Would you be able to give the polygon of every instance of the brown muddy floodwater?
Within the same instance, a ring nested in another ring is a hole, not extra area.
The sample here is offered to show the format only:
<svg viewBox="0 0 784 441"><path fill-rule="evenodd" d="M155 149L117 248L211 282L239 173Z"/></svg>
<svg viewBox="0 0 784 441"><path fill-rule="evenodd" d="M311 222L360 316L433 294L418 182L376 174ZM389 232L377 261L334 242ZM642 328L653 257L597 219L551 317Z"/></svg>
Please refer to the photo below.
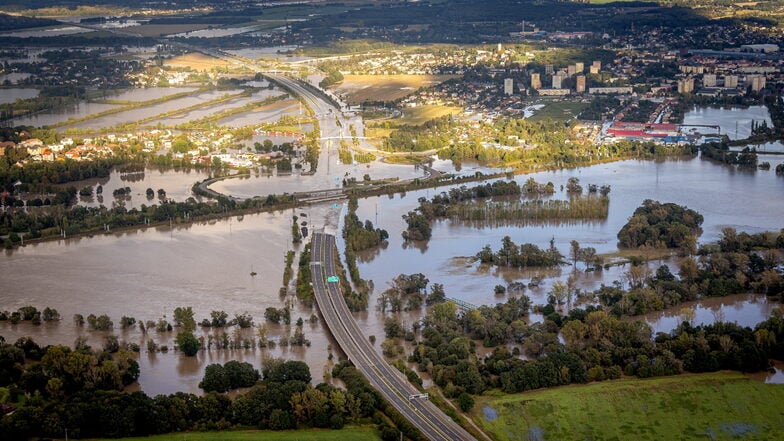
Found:
<svg viewBox="0 0 784 441"><path fill-rule="evenodd" d="M290 247L290 216L305 212L311 229L327 226L332 231L338 231L337 218L345 213L345 207L327 204L294 211L258 214L172 229L158 228L39 244L4 253L0 260L0 309L11 310L27 305L56 307L64 317L60 323L39 325L0 323L0 334L10 341L27 334L44 344L71 344L84 331L92 345L100 347L103 334L78 330L71 322L73 314L109 314L117 325L123 315L149 320L171 315L176 306L192 306L198 322L214 310L224 310L231 315L248 312L261 324L265 308L284 306L278 292L282 280L284 254ZM397 274L423 272L432 282L445 284L447 295L476 304L492 304L506 300L492 293L494 285L543 278L541 287L525 290L536 305L544 303L553 280L565 280L572 272L571 266L551 271L489 268L470 260L486 243L497 249L503 236L547 247L551 238L564 255L572 238L603 253L616 252L616 233L645 198L687 205L705 216L703 241L715 241L725 225L751 232L784 228L783 179L769 171L743 172L702 159L659 161L626 161L577 169L533 174L536 181L553 181L558 188L574 175L584 184L611 184L609 218L600 222L545 225L483 227L440 221L433 226L433 238L426 244L405 244L400 236L404 225L401 216L416 206L418 197L432 197L440 188L360 200L358 216L390 231L389 244L359 255L359 268L363 278L375 281L368 311L356 315L364 334L377 336L377 350L383 338L384 315L376 310L377 296ZM315 382L320 380L332 341L320 322L304 328L312 347L201 352L195 359L172 353L147 355L146 338L169 345L174 335L115 331L121 338L142 345L140 388L151 394L198 390L197 385L207 363L232 359L246 360L258 367L266 354L304 360L310 365ZM707 323L721 314L711 312L720 304L724 319L750 326L768 317L772 304L756 296L737 296L695 303L696 318ZM223 181L213 188L246 196L276 192L295 182L256 179ZM601 272L578 272L578 285L584 292L622 278L627 268L616 266ZM356 166L337 167L322 161L316 176L297 176L296 180L311 178L306 187L331 181ZM649 320L657 330L670 331L674 311ZM294 329L283 326L268 326L268 337L278 341ZM300 317L306 322L315 309L296 307L291 322ZM400 314L405 325L411 325L424 311ZM335 153L322 149L322 160L334 160ZM784 157L762 157L775 167ZM518 176L517 181L523 182L530 176ZM408 165L411 174L422 173ZM446 164L438 162L443 171L448 171ZM663 262L651 262L652 270ZM531 321L542 319L532 314Z"/></svg>
<svg viewBox="0 0 784 441"><path fill-rule="evenodd" d="M77 205L95 207L102 206L111 207L121 204L127 208L139 208L143 205L151 206L160 202L157 195L158 189L164 189L166 193L166 199L182 202L191 197L201 201L201 197L192 195L192 187L195 182L207 179L212 176L210 169L167 169L145 168L143 172L125 173L114 167L107 178L96 178L69 183L68 186L73 186L80 190L86 187L92 187L92 196L78 196ZM117 198L113 196L114 190L129 187L132 192L127 196ZM147 197L146 191L149 187L156 192L152 199ZM97 194L97 185L102 185L103 194ZM37 196L30 194L30 199Z"/></svg>
<svg viewBox="0 0 784 441"><path fill-rule="evenodd" d="M684 307L694 311L694 318L690 320L691 324L696 326L710 324L719 321L735 323L741 326L753 328L757 324L771 317L774 308L779 307L780 303L769 299L764 295L754 294L739 294L724 297L708 298L696 301L687 302L670 309L647 314L635 319L642 319L652 326L654 334L661 332L668 333L676 328L684 319L680 312Z"/></svg>
<svg viewBox="0 0 784 441"><path fill-rule="evenodd" d="M319 321L315 326L307 322L316 309L294 307L291 327L268 325L268 338L276 341L293 332L297 318L303 317L305 334L312 344L309 348L278 348L274 350L224 351L201 352L195 359L172 353L151 355L146 353L146 338L152 338L158 343L172 345L173 333L142 335L137 329L124 334L119 328L119 320L123 315L145 320L171 319L175 307L192 306L198 322L207 317L212 310L224 310L231 316L247 312L253 316L256 324L264 323L263 314L266 307L284 307L278 291L281 287L285 252L292 247L289 228L293 211L253 215L175 228L154 228L123 233L42 243L5 252L0 261L0 310L14 310L25 305L56 307L63 319L59 322L40 325L0 323L0 334L11 342L22 336L30 336L42 344L72 344L79 335L87 336L91 345L101 347L104 333L80 330L71 322L74 314L108 314L115 322L115 333L123 340L137 343L143 348L139 360L141 367L140 387L149 394L170 393L178 391L196 392L207 363L232 359L248 361L259 367L264 354L303 360L309 364L315 381L320 380L331 342ZM321 229L326 224L334 230L334 210L331 205L307 209L314 226Z"/></svg>
<svg viewBox="0 0 784 441"><path fill-rule="evenodd" d="M570 240L576 240L584 247L595 247L598 253L612 253L617 251L617 233L636 209L646 199L678 203L696 210L704 216L702 243L719 239L722 227L732 227L745 232L777 231L784 227L784 179L769 171L743 171L698 158L655 162L630 160L575 169L543 172L515 177L521 186L530 176L540 182L552 181L558 190L571 177L579 178L584 187L591 183L611 186L609 211L607 220L578 223L544 224L481 227L446 220L434 222L431 240L427 243L406 243L401 236L405 223L401 216L418 206L417 198L430 198L447 188L423 190L395 196L382 196L361 200L357 214L361 220L369 219L378 227L387 229L391 237L385 247L361 253L358 257L359 271L365 279L373 280L376 287L383 287L399 273L424 273L431 281L444 284L447 295L475 304L494 304L500 301L493 292L493 286L514 281L529 282L532 276L531 271L488 268L468 260L488 244L495 250L499 249L502 238L508 235L517 243L529 242L545 248L552 239L563 255L568 255ZM578 286L585 291L621 279L625 268L614 267L600 273L579 273ZM537 305L544 303L553 280L566 280L573 268L566 266L556 275L548 277L538 289L525 291ZM784 157L762 154L759 161L770 161L773 167L784 161ZM562 199L567 197L562 191L552 197ZM654 270L661 262L653 262L649 265Z"/></svg>

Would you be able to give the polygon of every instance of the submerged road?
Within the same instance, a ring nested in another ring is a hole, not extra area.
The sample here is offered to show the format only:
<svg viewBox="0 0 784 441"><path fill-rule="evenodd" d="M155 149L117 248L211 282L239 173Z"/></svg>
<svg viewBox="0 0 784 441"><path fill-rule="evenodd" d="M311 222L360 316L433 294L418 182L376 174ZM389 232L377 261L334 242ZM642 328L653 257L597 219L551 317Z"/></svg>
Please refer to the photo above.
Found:
<svg viewBox="0 0 784 441"><path fill-rule="evenodd" d="M410 422L416 427L430 440L441 441L475 440L476 439L452 420L426 398L413 398L420 392L411 385L400 371L390 365L379 355L359 328L344 300L337 282L330 282L326 279L337 275L336 265L337 251L334 235L314 233L312 237L311 264L312 276L316 302L326 324L344 352L360 372L369 380L370 384Z"/></svg>

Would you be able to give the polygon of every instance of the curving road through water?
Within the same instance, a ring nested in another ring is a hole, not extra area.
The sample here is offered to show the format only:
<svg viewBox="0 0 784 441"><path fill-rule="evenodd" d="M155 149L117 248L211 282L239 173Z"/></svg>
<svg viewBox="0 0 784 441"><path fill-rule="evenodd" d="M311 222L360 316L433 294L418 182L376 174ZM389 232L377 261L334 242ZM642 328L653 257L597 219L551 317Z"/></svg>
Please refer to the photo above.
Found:
<svg viewBox="0 0 784 441"><path fill-rule="evenodd" d="M337 276L335 260L337 253L334 235L316 232L312 235L311 266L316 302L325 322L339 344L350 360L369 381L403 416L423 433L428 439L448 441L471 440L476 439L452 420L426 398L414 397L421 393L411 385L401 372L387 363L375 350L361 331L344 301L337 282L329 280Z"/></svg>

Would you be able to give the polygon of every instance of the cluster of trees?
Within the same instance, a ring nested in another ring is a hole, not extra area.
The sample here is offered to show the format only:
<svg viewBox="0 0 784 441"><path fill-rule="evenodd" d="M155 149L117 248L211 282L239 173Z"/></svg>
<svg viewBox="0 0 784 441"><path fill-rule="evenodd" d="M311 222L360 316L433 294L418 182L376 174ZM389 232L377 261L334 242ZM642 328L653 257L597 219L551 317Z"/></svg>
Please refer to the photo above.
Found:
<svg viewBox="0 0 784 441"><path fill-rule="evenodd" d="M208 365L205 369L205 374L198 386L206 392L222 392L243 387L251 387L259 380L260 376L259 372L250 363L231 360L222 365L218 363Z"/></svg>
<svg viewBox="0 0 784 441"><path fill-rule="evenodd" d="M123 350L110 351L102 350L94 350L78 339L76 349L60 346L41 347L30 338L21 338L12 345L0 337L0 387L7 388L9 395L8 403L17 403L22 396L29 395L43 398L37 402L47 399L60 399L83 391L87 392L103 390L120 390L137 379L139 375L139 366L131 352Z"/></svg>
<svg viewBox="0 0 784 441"><path fill-rule="evenodd" d="M634 248L642 246L672 248L683 248L687 250L693 250L696 246L696 239L703 232L700 227L704 220L703 216L695 211L673 203L662 203L648 199L644 201L642 205L636 209L633 215L618 233L619 244L623 247Z"/></svg>
<svg viewBox="0 0 784 441"><path fill-rule="evenodd" d="M473 137L466 141L449 144L438 152L440 159L448 159L458 163L465 159L477 161L484 163L500 163L515 164L517 168L536 170L546 167L563 167L589 164L610 159L633 158L647 159L659 157L695 154L696 147L686 146L666 146L653 143L643 143L624 140L610 145L596 145L572 140L568 143L549 145L536 145L531 148L521 148L512 150L483 145L480 138Z"/></svg>
<svg viewBox="0 0 784 441"><path fill-rule="evenodd" d="M311 306L315 300L315 293L312 284L312 276L310 266L311 244L307 243L301 253L298 264L298 269L296 281L296 298L306 306Z"/></svg>
<svg viewBox="0 0 784 441"><path fill-rule="evenodd" d="M661 333L652 338L651 327L644 322L621 320L613 315L592 307L571 310L568 315L561 315L550 305L544 308L545 319L543 323L527 324L523 319L530 303L523 295L493 308L486 307L460 314L452 302L435 305L425 318L410 331L403 329L403 335L409 333L419 341L408 357L409 361L418 363L421 371L428 372L447 396L470 405L469 401L459 398L463 393L478 394L490 388L499 388L506 393L516 393L537 388L617 378L623 375L646 377L677 374L683 372L702 372L730 369L752 372L768 368L770 358L781 359L784 355L784 346L780 339L784 334L784 320L779 314L757 325L754 329L726 323L695 327L685 322L670 334ZM495 347L493 353L483 358L477 357L474 339L481 339L485 347ZM521 359L520 354L526 354L527 360Z"/></svg>
<svg viewBox="0 0 784 441"><path fill-rule="evenodd" d="M20 15L0 14L0 30L5 31L10 31L12 30L36 27L51 26L57 25L59 22L55 20L30 17Z"/></svg>
<svg viewBox="0 0 784 441"><path fill-rule="evenodd" d="M614 114L620 106L620 101L614 97L593 97L587 107L582 110L578 117L582 120L589 120L602 121L606 116ZM672 72L673 77L676 72Z"/></svg>
<svg viewBox="0 0 784 441"><path fill-rule="evenodd" d="M378 246L389 237L388 232L383 229L374 227L373 223L369 220L365 220L365 223L361 222L356 214L358 203L356 198L350 198L349 203L348 212L344 219L343 237L346 243L346 248L356 252L361 251Z"/></svg>
<svg viewBox="0 0 784 441"><path fill-rule="evenodd" d="M625 34L636 29L630 24L638 23L638 28L675 28L682 33L682 28L714 23L690 9L681 7L663 7L651 6L644 3L632 3L625 9L612 4L547 3L525 2L525 8L517 8L507 2L495 0L478 4L462 0L456 0L437 4L406 3L405 6L391 5L358 8L339 15L317 18L313 22L292 24L295 31L308 32L311 41L327 42L351 38L373 38L372 43L380 45L389 41L401 43L438 43L479 44L487 41L487 36L507 35L511 32L519 32L521 20L533 22L543 29L561 29L565 31L588 29L604 29L613 34ZM331 46L307 50L309 52L335 54L335 49ZM358 28L352 32L345 28Z"/></svg>
<svg viewBox="0 0 784 441"><path fill-rule="evenodd" d="M415 152L439 149L449 145L452 138L452 133L456 128L457 122L453 120L452 115L448 115L430 120L419 126L403 126L392 132L387 139L383 142L382 149L388 151L397 152L402 151Z"/></svg>
<svg viewBox="0 0 784 441"><path fill-rule="evenodd" d="M432 234L431 221L438 217L446 216L446 210L449 204L472 199L496 196L520 195L523 191L515 181L504 181L500 180L489 184L479 185L472 187L461 186L435 196L429 201L423 197L418 200L420 205L416 210L408 212L403 218L407 224L407 230L402 233L405 240L429 240Z"/></svg>
<svg viewBox="0 0 784 441"><path fill-rule="evenodd" d="M292 155L295 151L295 147L293 143L289 142L285 142L278 145L274 144L271 140L267 139L261 143L257 142L254 143L254 149L258 152L262 152L267 153L280 151L288 155Z"/></svg>
<svg viewBox="0 0 784 441"><path fill-rule="evenodd" d="M624 282L617 282L610 286L603 286L596 291L583 294L586 298L593 299L614 315L637 315L674 306L686 301L697 299L702 296L712 297L749 292L755 292L771 296L781 296L784 292L784 278L776 269L781 262L777 254L784 246L784 233L737 234L733 228L726 228L718 244L702 246L698 252L699 258L683 257L679 263L680 270L676 278L667 265L662 265L654 273L642 264L632 265L624 275Z"/></svg>
<svg viewBox="0 0 784 441"><path fill-rule="evenodd" d="M28 305L20 308L16 311L11 312L4 310L0 311L0 321L8 321L12 324L16 324L22 321L29 321L35 325L39 325L43 322L56 321L60 320L60 314L55 308L45 307L42 311L33 306Z"/></svg>
<svg viewBox="0 0 784 441"><path fill-rule="evenodd" d="M703 158L708 158L725 164L734 165L745 168L756 168L758 164L758 156L756 152L747 147L740 151L731 151L728 144L724 143L707 143L700 147L701 154Z"/></svg>
<svg viewBox="0 0 784 441"><path fill-rule="evenodd" d="M554 267L559 266L565 263L564 257L554 245L554 240L551 240L549 249L544 250L534 244L526 243L519 245L515 244L509 236L505 236L502 240L501 248L497 252L493 252L489 244L487 245L475 256L481 263L518 268L523 267Z"/></svg>
<svg viewBox="0 0 784 441"><path fill-rule="evenodd" d="M118 157L99 159L91 161L71 161L73 160L30 162L26 163L24 167L15 167L15 163L28 157L26 149L20 148L7 147L4 155L0 155L0 186L8 191L12 191L15 183L21 182L18 191L26 191L46 193L53 192L53 185L93 178L104 178L109 176L112 167L124 160Z"/></svg>
<svg viewBox="0 0 784 441"><path fill-rule="evenodd" d="M419 310L424 303L430 305L444 301L445 295L443 285L439 284L432 284L429 295L426 291L429 281L422 273L409 274L411 275L400 274L392 280L390 288L381 293L378 299L378 306L381 311L399 312L403 310Z"/></svg>
<svg viewBox="0 0 784 441"><path fill-rule="evenodd" d="M425 241L431 239L432 233L431 220L427 218L427 216L417 211L409 211L403 218L407 225L407 229L401 234L406 241Z"/></svg>
<svg viewBox="0 0 784 441"><path fill-rule="evenodd" d="M340 82L343 81L344 77L340 70L336 67L334 67L327 63L323 63L318 66L327 75L320 81L319 86L322 88L327 88Z"/></svg>
<svg viewBox="0 0 784 441"><path fill-rule="evenodd" d="M620 318L672 306L703 296L713 296L752 291L774 296L784 295L784 276L777 269L780 264L779 250L784 246L784 231L750 234L727 228L718 243L699 247L698 258L686 257L680 262L677 276L664 264L652 274L645 265L633 264L624 276L624 281L583 295L570 282L562 283L563 293L554 285L548 304L537 308L544 316L543 323L528 324L523 319L531 306L527 296L511 296L505 304L460 312L452 302L439 302L432 307L425 318L408 327L391 318L384 324L388 339L383 344L386 355L396 357L403 351L394 339L414 341L416 345L408 356L409 361L418 363L421 371L428 373L449 398L455 398L461 407L470 408L473 401L463 394L478 394L490 388L499 388L505 392L514 393L537 388L617 378L623 375L645 377L731 369L752 372L769 368L768 360L784 358L784 320L782 311L774 311L774 316L752 328L719 322L713 325L694 327L689 324L690 316L684 315L684 323L671 333L652 336L652 328L643 321L632 321ZM410 295L423 297L425 278L412 276L399 278L382 298L388 304L403 309L405 288L410 287ZM506 237L502 249L495 253L487 247L480 255L488 262L513 260L518 248ZM556 309L563 296L586 297L593 305L583 308L573 308L564 313ZM592 261L596 251L573 242L571 252L573 261ZM496 347L493 353L483 359L477 356L475 342L478 338L485 347ZM523 286L509 286L509 292L519 292ZM666 210L657 210L657 216L665 217ZM502 285L496 291L506 291Z"/></svg>
<svg viewBox="0 0 784 441"><path fill-rule="evenodd" d="M288 292L289 284L293 277L293 264L296 253L292 250L288 250L285 256L284 261L284 271L282 279L282 285L279 291L281 296L285 296Z"/></svg>
<svg viewBox="0 0 784 441"><path fill-rule="evenodd" d="M764 97L766 106L769 110L775 131L772 137L774 139L779 139L784 133L784 106L781 102L779 94L772 94Z"/></svg>
<svg viewBox="0 0 784 441"><path fill-rule="evenodd" d="M499 180L492 183L470 187L463 186L438 194L429 200L423 198L419 198L419 207L403 216L409 226L402 236L407 240L428 240L432 231L429 223L437 218L447 218L464 221L472 221L498 223L554 222L569 220L606 219L608 212L610 187L591 184L588 188L588 195L582 197L583 189L577 178L570 178L566 190L570 197L568 200L544 200L537 197L553 193L555 189L553 183L541 184L530 178L522 188L514 181ZM519 195L524 194L538 198L532 201L519 201ZM485 199L489 197L498 198L493 200ZM484 200L475 201L480 198Z"/></svg>
<svg viewBox="0 0 784 441"><path fill-rule="evenodd" d="M0 432L10 439L61 438L67 429L69 437L79 438L129 437L194 430L223 430L240 427L282 430L310 427L341 429L345 423L355 423L374 415L384 403L369 387L355 385L361 382L356 378L348 382L357 394L322 383L315 387L310 386L311 374L305 362L270 359L264 360L261 374L249 364L231 361L222 366L210 364L200 385L210 392L202 396L183 393L150 397L142 392L120 393L121 388L138 378L138 366L131 356L121 351L114 354L93 351L85 345L73 350L61 346L39 347L28 339L12 345L0 340L0 384L7 393L4 399L13 411L0 418ZM238 386L251 388L235 399L216 392ZM378 421L387 419L379 414Z"/></svg>
<svg viewBox="0 0 784 441"><path fill-rule="evenodd" d="M529 177L523 187L523 191L524 191L526 195L537 196L551 195L551 194L555 193L555 187L553 183L549 181L545 184L537 182L533 177Z"/></svg>
<svg viewBox="0 0 784 441"><path fill-rule="evenodd" d="M349 308L354 311L363 310L367 308L370 283L362 278L359 272L356 261L356 252L375 247L388 239L389 235L385 229L375 228L370 219L362 223L356 214L358 203L357 199L352 197L349 201L348 212L344 218L342 236L345 242L345 258L349 274L358 292L353 297L353 301L349 302Z"/></svg>
<svg viewBox="0 0 784 441"><path fill-rule="evenodd" d="M223 329L229 327L237 327L230 337L228 332L212 332L206 335L195 336L197 323L191 307L176 307L171 322L164 316L157 320L138 320L134 317L122 316L118 323L121 330L137 329L147 337L147 352L152 353L169 351L168 345L158 345L149 333L167 334L176 330L175 347L187 356L194 356L200 349L210 350L250 348L258 347L263 348L276 344L266 338L266 330L260 325L257 332L258 340L254 337L245 337L238 330L254 327L254 317L248 313L236 314L229 320L229 314L222 310L211 311L209 318L204 318L198 325L205 328ZM80 328L86 326L95 331L111 331L115 329L115 322L106 314L99 315L89 314L86 318L81 314L75 314L73 318L74 324ZM136 352L140 351L139 345L132 342L119 342L116 335L110 334L105 337L112 340L112 346L120 347ZM281 340L281 344L288 344L289 340Z"/></svg>
<svg viewBox="0 0 784 441"><path fill-rule="evenodd" d="M278 324L282 321L286 324L290 324L291 320L290 308L286 307L282 308L269 307L265 309L264 317L266 321L273 323Z"/></svg>

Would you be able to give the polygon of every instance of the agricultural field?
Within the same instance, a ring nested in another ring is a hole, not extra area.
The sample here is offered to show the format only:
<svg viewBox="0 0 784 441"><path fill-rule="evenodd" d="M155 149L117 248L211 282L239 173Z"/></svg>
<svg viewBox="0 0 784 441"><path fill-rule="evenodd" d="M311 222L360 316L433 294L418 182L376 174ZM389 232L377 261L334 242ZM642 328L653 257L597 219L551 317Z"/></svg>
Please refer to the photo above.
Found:
<svg viewBox="0 0 784 441"><path fill-rule="evenodd" d="M184 67L190 68L197 71L209 71L215 68L219 68L231 66L232 64L224 60L198 53L188 53L165 61L166 66L183 68Z"/></svg>
<svg viewBox="0 0 784 441"><path fill-rule="evenodd" d="M303 430L281 431L231 431L209 432L196 432L174 433L147 437L131 438L122 438L126 441L254 441L258 440L269 441L369 441L381 440L376 430L370 427L359 427L355 428L346 428L339 430Z"/></svg>
<svg viewBox="0 0 784 441"><path fill-rule="evenodd" d="M352 105L360 104L365 101L391 101L406 97L420 88L434 85L455 77L448 75L345 75L344 80L333 89L337 93L344 96L346 101Z"/></svg>
<svg viewBox="0 0 784 441"><path fill-rule="evenodd" d="M691 439L724 440L737 439L780 440L784 421L784 385L766 384L738 373L720 372L707 374L694 374L648 379L626 379L583 385L576 385L512 395L479 397L472 413L473 419L496 440L580 440L591 439L614 440L682 440Z"/></svg>

